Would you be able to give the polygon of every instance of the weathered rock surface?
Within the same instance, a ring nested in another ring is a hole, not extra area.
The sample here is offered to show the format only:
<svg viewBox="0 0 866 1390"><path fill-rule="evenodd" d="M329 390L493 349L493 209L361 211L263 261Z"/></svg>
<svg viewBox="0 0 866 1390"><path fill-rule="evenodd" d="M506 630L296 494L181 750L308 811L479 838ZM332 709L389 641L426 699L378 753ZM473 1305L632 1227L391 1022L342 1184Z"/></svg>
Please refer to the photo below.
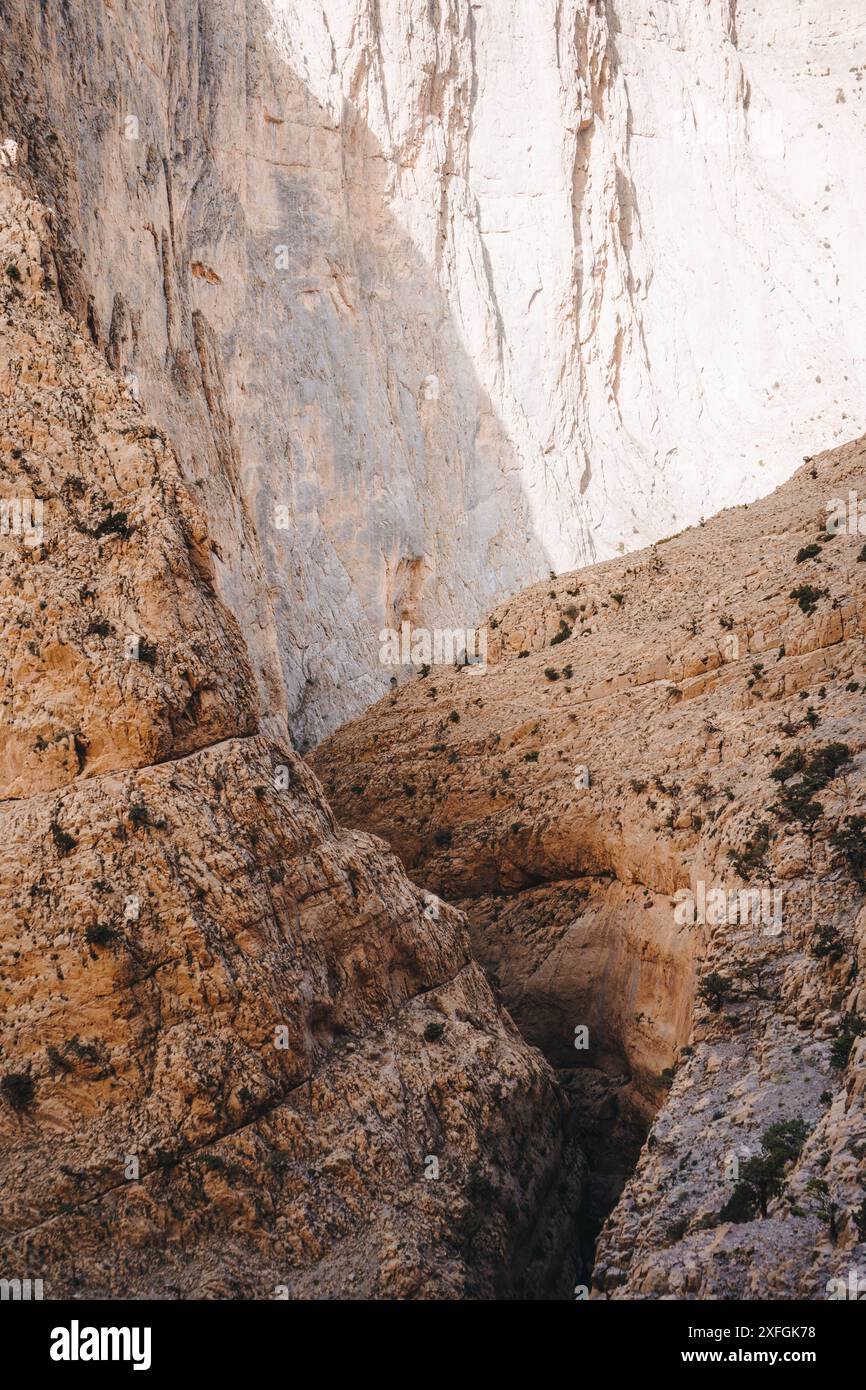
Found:
<svg viewBox="0 0 866 1390"><path fill-rule="evenodd" d="M863 429L866 297L861 270L865 14L850 0L506 0L407 6L394 0L168 0L146 7L88 3L49 7L11 0L3 6L0 126L24 148L45 201L57 211L59 278L66 304L135 387L182 460L217 546L216 587L245 627L266 727L308 746L386 689L376 634L406 617L423 626L470 625L499 598L556 570L636 548L730 504L756 497L790 474L791 459Z"/></svg>
<svg viewBox="0 0 866 1390"><path fill-rule="evenodd" d="M23 796L117 768L141 765L182 755L233 733L251 733L257 725L257 707L244 645L236 623L214 598L212 558L203 520L183 485L172 449L122 391L120 382L57 309L43 266L39 235L50 244L46 213L6 176L0 193L0 253L5 271L0 288L4 320L0 342L0 461L4 504L15 500L33 523L39 505L39 531L16 533L11 513L0 559L4 621L0 695L3 724L0 796Z"/></svg>
<svg viewBox="0 0 866 1390"><path fill-rule="evenodd" d="M209 539L180 482L173 452L58 306L47 270L53 255L51 220L12 173L0 173L0 242L7 271L0 289L0 437L5 487L44 499L43 539L9 533L0 550L4 714L0 824L0 1267L5 1278L43 1278L46 1297L445 1297L551 1293L573 1281L572 1215L581 1195L582 1163L568 1136L568 1107L544 1058L523 1041L470 956L463 916L414 887L380 839L337 827L314 776L289 747L258 731L254 685L236 624L212 591ZM124 661L120 639L129 630L154 644L148 660Z"/></svg>
<svg viewBox="0 0 866 1390"><path fill-rule="evenodd" d="M828 1280L864 1268L866 1223L866 999L863 982L866 698L866 535L858 533L857 503L866 497L866 439L810 460L777 492L631 557L552 579L496 609L488 623L489 665L423 672L318 748L312 761L342 819L387 837L417 882L465 908L477 956L499 976L504 999L527 1036L563 1068L588 1111L588 1145L601 1151L618 1124L631 1145L637 1120L655 1120L637 1167L601 1237L595 1271L597 1292L612 1297L826 1297ZM727 1220L721 1214L734 1190L734 1166L757 1154L770 1125L801 1119L811 1132L764 1219ZM698 903L715 889L760 895L748 913L714 899L702 914ZM846 503L846 530L825 530L834 498ZM575 1028L589 1027L589 1051L574 1051ZM705 982L722 979L716 997Z"/></svg>

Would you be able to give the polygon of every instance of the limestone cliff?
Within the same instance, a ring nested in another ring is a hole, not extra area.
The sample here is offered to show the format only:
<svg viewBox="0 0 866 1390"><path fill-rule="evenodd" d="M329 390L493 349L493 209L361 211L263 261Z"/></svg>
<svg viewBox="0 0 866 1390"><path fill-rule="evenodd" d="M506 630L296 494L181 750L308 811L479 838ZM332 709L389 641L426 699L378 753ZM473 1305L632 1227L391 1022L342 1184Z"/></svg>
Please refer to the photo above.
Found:
<svg viewBox="0 0 866 1390"><path fill-rule="evenodd" d="M46 1297L436 1297L533 1295L569 1287L574 1275L573 1215L580 1196L583 1163L568 1139L568 1107L543 1057L523 1041L470 956L463 916L414 888L380 839L337 827L315 778L288 745L260 732L254 684L237 624L213 592L211 543L171 447L56 301L54 220L36 199L8 144L0 173L0 450L4 505L0 560L4 708L0 837L0 1265L4 1278L42 1278Z"/></svg>
<svg viewBox="0 0 866 1390"><path fill-rule="evenodd" d="M848 0L456 0L164 0L145 6L90 0L71 6L8 0L0 17L0 134L17 139L58 222L58 277L64 299L175 446L214 538L216 588L244 626L267 728L308 746L386 689L375 634L405 617L425 626L471 624L494 602L546 573L636 548L731 503L757 497L790 473L792 459L862 430L866 315L860 260L864 158L863 7Z"/></svg>
<svg viewBox="0 0 866 1390"><path fill-rule="evenodd" d="M866 661L866 440L812 458L779 491L630 557L554 578L497 608L489 620L488 666L423 668L369 713L324 741L312 761L342 819L387 837L416 882L464 907L477 956L499 979L505 1001L527 1037L546 1051L576 1098L593 1164L592 1217L600 1222L637 1162L601 1235L594 1273L596 1295L612 1297L819 1298L866 1259L866 995L863 980L866 873Z"/></svg>

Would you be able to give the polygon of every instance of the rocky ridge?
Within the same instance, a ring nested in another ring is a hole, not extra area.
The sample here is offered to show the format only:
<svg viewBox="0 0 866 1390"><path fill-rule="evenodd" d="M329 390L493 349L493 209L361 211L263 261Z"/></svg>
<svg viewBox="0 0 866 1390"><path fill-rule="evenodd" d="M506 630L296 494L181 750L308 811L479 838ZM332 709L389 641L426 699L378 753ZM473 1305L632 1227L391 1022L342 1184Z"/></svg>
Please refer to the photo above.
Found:
<svg viewBox="0 0 866 1390"><path fill-rule="evenodd" d="M597 1297L826 1297L829 1282L866 1261L866 1063L864 786L866 549L857 511L866 490L866 440L808 459L792 480L762 502L733 509L639 554L554 578L495 609L488 622L488 666L422 668L372 710L325 741L311 759L342 819L386 837L417 882L464 908L477 957L499 978L504 1000L527 1037L546 1051L577 1098L594 1174L593 1215L599 1222L615 1201L599 1241L594 1276ZM781 1123L791 1143L783 1175L772 1175L765 1220L744 1185ZM589 1048L575 1051L576 1029L589 1029ZM844 530L831 520L843 502Z"/></svg>
<svg viewBox="0 0 866 1390"><path fill-rule="evenodd" d="M56 212L57 278L66 307L135 391L175 449L213 537L216 590L243 624L266 729L307 748L388 689L376 657L379 631L407 619L426 627L475 623L494 603L547 573L634 549L775 486L804 452L852 437L863 428L866 303L861 270L866 15L849 0L507 0L410 6L386 0L173 0L132 7L96 0L58 7L8 0L0 17L0 129L24 149L43 201Z"/></svg>
<svg viewBox="0 0 866 1390"><path fill-rule="evenodd" d="M43 1278L46 1297L530 1297L573 1280L572 1215L580 1197L583 1167L568 1135L568 1107L545 1060L520 1037L470 953L462 914L415 888L380 839L337 826L315 777L289 745L261 731L254 682L238 626L213 590L210 539L170 445L57 302L53 221L7 143L0 178L0 437L4 498L42 502L41 533L24 532L6 510L0 554L4 720L0 853L0 1263L4 1278Z"/></svg>

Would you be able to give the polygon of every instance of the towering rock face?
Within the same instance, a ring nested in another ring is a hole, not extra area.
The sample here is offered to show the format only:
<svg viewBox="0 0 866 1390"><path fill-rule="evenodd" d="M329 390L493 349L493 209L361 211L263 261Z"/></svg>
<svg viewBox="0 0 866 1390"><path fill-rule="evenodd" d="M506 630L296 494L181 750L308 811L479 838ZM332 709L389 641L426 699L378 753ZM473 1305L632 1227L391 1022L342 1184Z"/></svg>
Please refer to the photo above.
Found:
<svg viewBox="0 0 866 1390"><path fill-rule="evenodd" d="M385 835L416 881L464 907L477 956L499 977L505 1001L527 1037L545 1050L578 1098L585 1139L596 1164L591 1214L602 1218L650 1121L653 1125L634 1172L601 1235L594 1278L597 1295L610 1297L823 1298L866 1259L866 992L863 975L866 922L866 716L866 439L812 459L771 498L731 510L646 552L550 580L497 608L489 620L488 667L429 668L317 748L313 763L343 820Z"/></svg>
<svg viewBox="0 0 866 1390"><path fill-rule="evenodd" d="M856 195L866 175L859 41L866 36L862 7L839 0L502 0L406 6L391 0L167 0L143 9L94 1L58 9L12 0L3 7L2 128L21 143L44 198L57 212L59 280L65 300L177 447L216 544L215 585L245 627L266 727L308 746L386 687L376 634L406 618L429 627L471 623L495 600L547 572L634 548L722 506L767 491L814 442L853 436L862 425L865 293L857 259L863 233Z"/></svg>
<svg viewBox="0 0 866 1390"><path fill-rule="evenodd" d="M337 827L315 778L290 747L261 732L254 683L237 623L214 594L210 539L170 446L57 303L55 229L7 144L0 176L0 452L3 479L0 584L3 726L0 799L0 1267L5 1278L43 1278L46 1297L491 1297L557 1292L574 1282L572 1222L584 1171L567 1133L567 1105L544 1059L521 1038L471 957L462 914L415 888L380 839Z"/></svg>

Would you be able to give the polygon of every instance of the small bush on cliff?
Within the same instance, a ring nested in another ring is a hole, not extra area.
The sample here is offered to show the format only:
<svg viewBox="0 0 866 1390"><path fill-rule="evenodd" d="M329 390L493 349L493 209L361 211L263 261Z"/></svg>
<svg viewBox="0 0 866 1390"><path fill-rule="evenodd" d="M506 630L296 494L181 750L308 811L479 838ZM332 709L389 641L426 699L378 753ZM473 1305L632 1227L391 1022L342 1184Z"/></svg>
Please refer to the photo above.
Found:
<svg viewBox="0 0 866 1390"><path fill-rule="evenodd" d="M796 556L796 562L801 563L819 557L821 553L821 546L817 543L810 543L799 550Z"/></svg>
<svg viewBox="0 0 866 1390"><path fill-rule="evenodd" d="M50 830L55 847L59 856L64 858L76 846L77 842L74 838L60 827L56 822L52 822L50 826Z"/></svg>
<svg viewBox="0 0 866 1390"><path fill-rule="evenodd" d="M762 821L756 826L748 843L742 850L728 850L728 857L738 876L747 883L755 874L766 879L770 874L770 868L767 858L771 837L769 826Z"/></svg>
<svg viewBox="0 0 866 1390"><path fill-rule="evenodd" d="M817 928L812 937L810 944L812 955L819 959L837 960L844 953L844 943L836 927L831 924L823 924Z"/></svg>
<svg viewBox="0 0 866 1390"><path fill-rule="evenodd" d="M117 535L124 539L128 538L130 534L127 512L115 512L111 508L106 515L90 533L97 539L107 535Z"/></svg>
<svg viewBox="0 0 866 1390"><path fill-rule="evenodd" d="M87 926L85 933L85 940L89 945L96 946L106 946L112 943L115 938L115 932L110 926L104 923L95 923Z"/></svg>
<svg viewBox="0 0 866 1390"><path fill-rule="evenodd" d="M759 1214L762 1219L767 1217L769 1201L780 1193L784 1186L786 1167L799 1155L809 1133L809 1127L801 1116L791 1120L778 1122L770 1127L763 1135L761 1152L743 1163L733 1192L720 1213L721 1220L736 1222L749 1221Z"/></svg>
<svg viewBox="0 0 866 1390"><path fill-rule="evenodd" d="M731 995L731 983L716 972L712 972L704 977L700 982L697 993L699 998L708 1005L714 1012L718 1012L724 1003Z"/></svg>
<svg viewBox="0 0 866 1390"><path fill-rule="evenodd" d="M827 1224L831 1241L835 1244L838 1235L837 1222L837 1203L832 1199L828 1182L823 1179L814 1178L807 1182L806 1189L815 1204L816 1215Z"/></svg>
<svg viewBox="0 0 866 1390"><path fill-rule="evenodd" d="M28 1108L32 1102L35 1094L35 1084L29 1075L22 1073L7 1073L0 1080L0 1090L4 1099L14 1111L21 1112Z"/></svg>
<svg viewBox="0 0 866 1390"><path fill-rule="evenodd" d="M810 615L815 612L819 600L828 595L828 589L819 589L812 585L804 584L796 587L790 594L790 598L795 600L803 613Z"/></svg>
<svg viewBox="0 0 866 1390"><path fill-rule="evenodd" d="M830 844L845 862L857 881L862 885L866 880L866 815L857 814L847 817L843 827L828 838Z"/></svg>
<svg viewBox="0 0 866 1390"><path fill-rule="evenodd" d="M822 807L813 799L833 778L837 770L850 760L850 750L847 744L835 742L823 746L809 756L799 747L785 757L771 773L771 778L782 785L778 803L773 809L780 818L787 821L798 820L806 826L812 826L823 814Z"/></svg>
<svg viewBox="0 0 866 1390"><path fill-rule="evenodd" d="M832 1066L839 1070L844 1070L848 1063L856 1040L866 1032L866 1021L857 1014L851 1013L843 1016L840 1031L834 1040L831 1047L830 1060Z"/></svg>

